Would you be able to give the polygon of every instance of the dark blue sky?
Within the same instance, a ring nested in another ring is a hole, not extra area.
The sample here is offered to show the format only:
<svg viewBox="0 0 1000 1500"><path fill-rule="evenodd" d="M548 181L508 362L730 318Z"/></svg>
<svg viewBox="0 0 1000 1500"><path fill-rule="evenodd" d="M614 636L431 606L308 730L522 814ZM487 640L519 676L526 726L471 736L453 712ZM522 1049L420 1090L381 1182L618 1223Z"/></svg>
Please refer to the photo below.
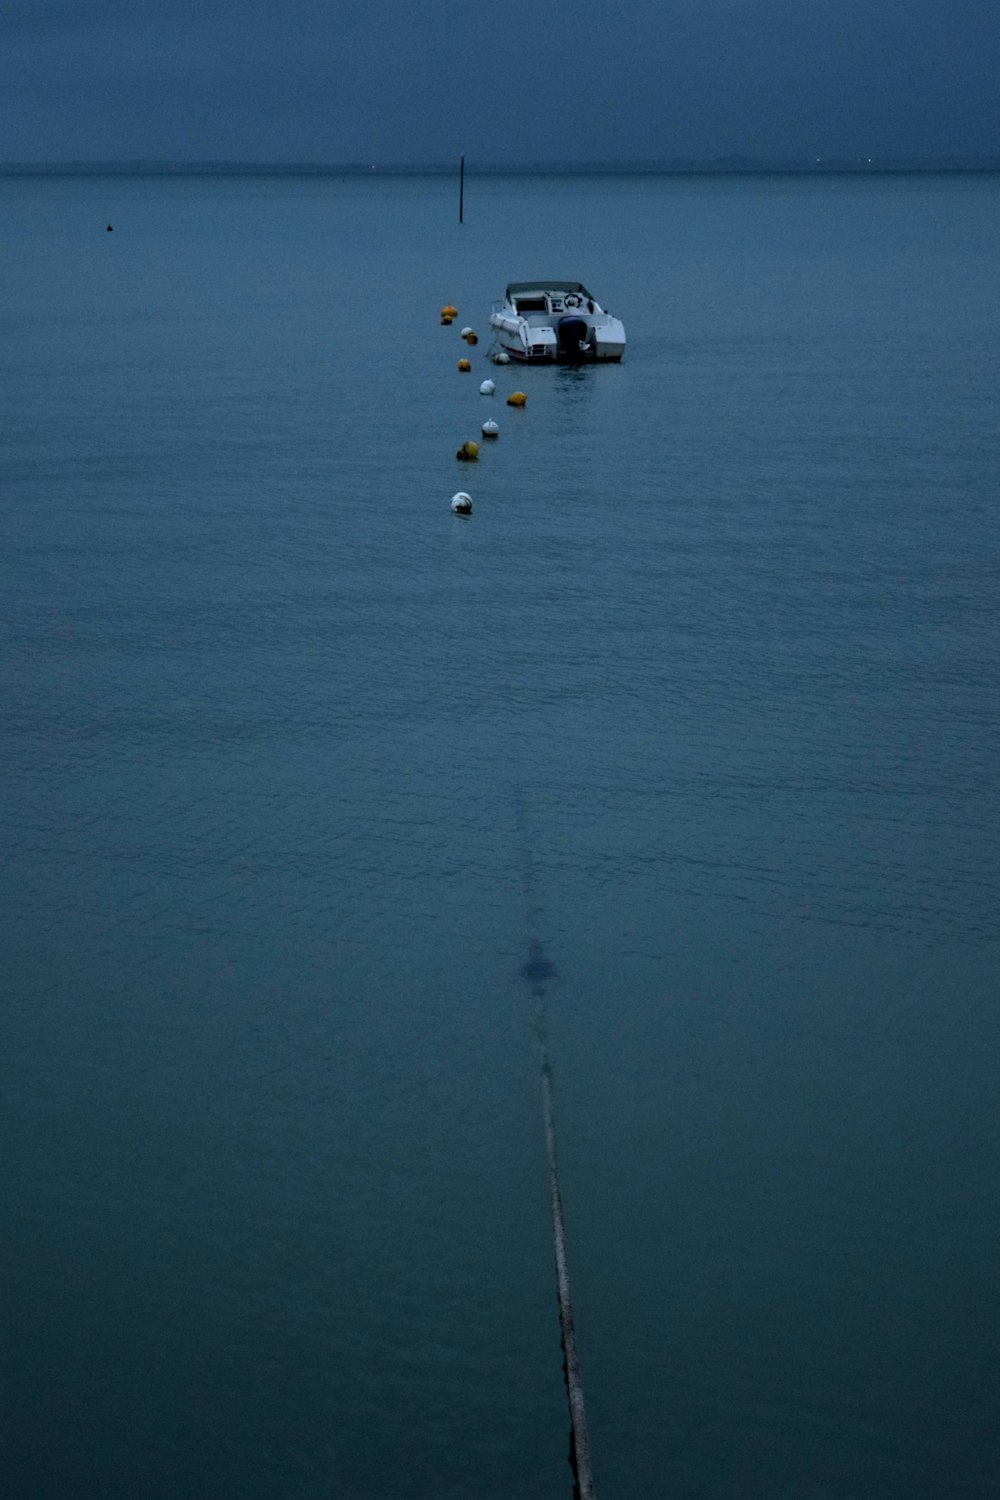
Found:
<svg viewBox="0 0 1000 1500"><path fill-rule="evenodd" d="M738 155L766 157L972 155L1000 153L1000 0L623 0L533 0L492 7L453 0L416 0L408 5L380 0L159 0L8 0L0 9L0 160L206 159L448 163L464 150L472 161L641 160Z"/></svg>

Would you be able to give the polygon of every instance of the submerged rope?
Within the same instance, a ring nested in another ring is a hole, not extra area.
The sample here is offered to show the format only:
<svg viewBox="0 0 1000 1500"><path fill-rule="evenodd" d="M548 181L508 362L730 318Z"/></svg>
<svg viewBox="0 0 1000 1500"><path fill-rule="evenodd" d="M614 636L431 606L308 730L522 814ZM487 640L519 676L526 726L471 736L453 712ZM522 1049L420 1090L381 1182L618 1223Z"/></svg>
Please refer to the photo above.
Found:
<svg viewBox="0 0 1000 1500"><path fill-rule="evenodd" d="M525 846L522 839L522 882L529 942L529 959L520 972L538 1003L535 1024L541 1074L543 1117L548 1169L556 1274L565 1380L570 1416L570 1462L574 1476L574 1500L596 1500L590 1461L590 1450L568 1269L565 1228L559 1178L556 1136L553 1111L552 1072L548 1046L548 1022L546 1002L546 981L555 976L555 969L546 956L537 932L537 909L534 904L532 873Z"/></svg>
<svg viewBox="0 0 1000 1500"><path fill-rule="evenodd" d="M552 1107L551 1070L544 1035L539 1040L542 1077L543 1113L548 1163L556 1273L564 1359L564 1371L571 1421L571 1462L575 1477L574 1489L577 1500L596 1500L591 1470L589 1440L576 1338L574 1313L568 1273L565 1231L560 1188Z"/></svg>

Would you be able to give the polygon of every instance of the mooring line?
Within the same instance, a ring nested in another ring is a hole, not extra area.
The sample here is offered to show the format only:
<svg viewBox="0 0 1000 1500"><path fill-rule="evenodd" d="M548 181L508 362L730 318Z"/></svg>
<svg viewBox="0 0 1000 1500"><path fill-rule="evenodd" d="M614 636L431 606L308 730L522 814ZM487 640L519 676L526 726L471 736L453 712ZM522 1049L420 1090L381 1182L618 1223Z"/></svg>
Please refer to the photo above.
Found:
<svg viewBox="0 0 1000 1500"><path fill-rule="evenodd" d="M531 866L522 824L522 881L530 958L520 971L538 1003L535 1026L541 1075L543 1115L549 1181L557 1287L564 1368L571 1428L570 1461L574 1477L574 1500L596 1500L590 1460L590 1450L568 1267L565 1227L560 1186L552 1088L552 1071L548 1045L548 1020L546 1002L546 981L555 975L554 967L547 958L538 934Z"/></svg>
<svg viewBox="0 0 1000 1500"><path fill-rule="evenodd" d="M552 1105L551 1072L546 1046L542 1039L540 1046L544 1124L548 1164L557 1286L561 1325L565 1380L569 1405L572 1437L571 1460L576 1482L574 1488L577 1500L596 1500L591 1469L589 1439L576 1337L574 1313L568 1271L565 1229L560 1188Z"/></svg>

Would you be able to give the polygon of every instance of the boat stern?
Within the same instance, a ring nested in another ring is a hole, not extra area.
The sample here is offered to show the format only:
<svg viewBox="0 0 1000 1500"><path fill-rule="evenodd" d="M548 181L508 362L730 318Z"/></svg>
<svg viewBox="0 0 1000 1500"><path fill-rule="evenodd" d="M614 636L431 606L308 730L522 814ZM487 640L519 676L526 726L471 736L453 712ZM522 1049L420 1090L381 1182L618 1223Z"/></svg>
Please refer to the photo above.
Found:
<svg viewBox="0 0 1000 1500"><path fill-rule="evenodd" d="M623 324L618 319L608 318L607 322L594 327L592 338L595 352L593 357L598 360L621 361L625 350L626 338Z"/></svg>

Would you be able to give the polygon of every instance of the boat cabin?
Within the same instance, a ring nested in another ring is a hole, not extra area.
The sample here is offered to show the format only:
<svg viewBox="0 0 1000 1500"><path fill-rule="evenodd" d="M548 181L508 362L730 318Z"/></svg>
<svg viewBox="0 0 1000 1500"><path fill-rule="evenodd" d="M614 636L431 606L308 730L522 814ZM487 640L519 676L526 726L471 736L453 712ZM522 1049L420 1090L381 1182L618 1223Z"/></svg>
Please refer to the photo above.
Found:
<svg viewBox="0 0 1000 1500"><path fill-rule="evenodd" d="M506 300L519 316L526 318L531 325L580 309L590 313L601 310L583 284L578 282L513 283L506 289Z"/></svg>

